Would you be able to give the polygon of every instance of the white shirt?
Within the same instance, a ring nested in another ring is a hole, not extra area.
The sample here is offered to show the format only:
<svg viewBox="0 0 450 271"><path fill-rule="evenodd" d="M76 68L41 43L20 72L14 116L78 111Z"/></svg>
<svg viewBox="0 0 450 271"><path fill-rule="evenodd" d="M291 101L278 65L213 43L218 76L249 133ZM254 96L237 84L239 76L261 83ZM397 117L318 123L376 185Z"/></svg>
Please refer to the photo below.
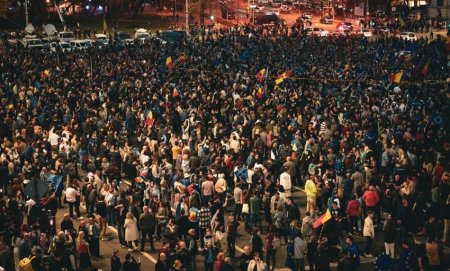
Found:
<svg viewBox="0 0 450 271"><path fill-rule="evenodd" d="M30 199L25 202L25 206L27 209L27 215L31 214L30 213L31 208L37 203L32 199Z"/></svg>
<svg viewBox="0 0 450 271"><path fill-rule="evenodd" d="M280 176L280 185L282 185L285 191L290 190L292 185L291 184L291 177L287 172L283 172Z"/></svg>
<svg viewBox="0 0 450 271"><path fill-rule="evenodd" d="M60 137L55 133L53 133L49 135L48 140L50 142L51 146L56 146L58 145L58 141Z"/></svg>
<svg viewBox="0 0 450 271"><path fill-rule="evenodd" d="M67 188L65 194L67 203L68 202L75 202L76 200L76 196L79 195L79 192L73 188L72 187L68 187L70 188Z"/></svg>

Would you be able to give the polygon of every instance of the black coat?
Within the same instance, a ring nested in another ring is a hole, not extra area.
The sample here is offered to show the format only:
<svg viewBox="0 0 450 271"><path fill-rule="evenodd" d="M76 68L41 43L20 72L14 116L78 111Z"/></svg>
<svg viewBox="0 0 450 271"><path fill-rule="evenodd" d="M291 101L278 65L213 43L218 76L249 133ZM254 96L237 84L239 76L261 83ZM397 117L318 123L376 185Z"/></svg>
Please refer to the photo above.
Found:
<svg viewBox="0 0 450 271"><path fill-rule="evenodd" d="M120 258L115 256L112 256L111 261L111 271L120 271L121 267L122 269L122 264Z"/></svg>
<svg viewBox="0 0 450 271"><path fill-rule="evenodd" d="M155 270L160 271L168 271L169 269L167 265L167 263L165 263L160 260L158 260L155 266Z"/></svg>
<svg viewBox="0 0 450 271"><path fill-rule="evenodd" d="M123 264L122 270L125 271L140 271L140 266L141 264L134 261L125 261Z"/></svg>

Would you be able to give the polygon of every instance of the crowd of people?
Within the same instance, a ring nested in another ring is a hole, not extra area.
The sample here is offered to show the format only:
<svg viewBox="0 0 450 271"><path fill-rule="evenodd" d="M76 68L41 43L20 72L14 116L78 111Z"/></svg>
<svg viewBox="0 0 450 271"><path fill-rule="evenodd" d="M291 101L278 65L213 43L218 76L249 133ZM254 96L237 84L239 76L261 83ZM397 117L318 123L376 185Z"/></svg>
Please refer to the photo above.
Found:
<svg viewBox="0 0 450 271"><path fill-rule="evenodd" d="M111 238L108 225L117 228L119 242L128 252L123 261L118 248L111 257L111 271L139 270L141 263L136 251L158 251L156 270L196 271L202 258L205 270L274 270L276 266L285 266L295 270L330 270L330 262L339 261L338 268L357 269L361 258L380 254L376 259L377 270L431 270L442 270L441 244L448 242L450 215L447 118L450 114L446 42L442 39L411 42L385 37L369 41L359 37L308 37L294 26L242 27L205 32L203 36L184 37L164 45L158 39L118 47L115 40L104 48L53 54L3 45L0 50L0 186L3 197L0 201L0 265L5 270L13 270L29 261L34 271L90 269L92 257L99 257L103 240ZM41 197L36 197L38 184L47 182L50 175L62 176L64 189L50 189ZM304 187L307 205L303 214L293 197L294 187ZM236 237L248 233L253 236L241 255L235 255ZM386 250L376 252L371 244L383 235ZM362 253L353 238L359 234L365 238L365 249ZM54 221L61 206L70 207L62 221ZM286 260L276 256L280 250L286 250Z"/></svg>

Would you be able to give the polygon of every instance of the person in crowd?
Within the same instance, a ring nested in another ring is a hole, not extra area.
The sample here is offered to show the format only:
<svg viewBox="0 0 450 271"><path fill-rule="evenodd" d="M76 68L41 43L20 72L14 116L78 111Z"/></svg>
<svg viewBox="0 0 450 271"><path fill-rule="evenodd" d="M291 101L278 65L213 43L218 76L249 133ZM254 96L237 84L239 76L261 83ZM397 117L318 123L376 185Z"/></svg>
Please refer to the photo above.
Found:
<svg viewBox="0 0 450 271"><path fill-rule="evenodd" d="M120 252L118 250L114 250L113 253L113 255L110 260L111 270L112 271L118 271L122 270L122 262L120 258Z"/></svg>
<svg viewBox="0 0 450 271"><path fill-rule="evenodd" d="M250 240L251 250L252 248L252 254L253 256L256 252L257 253L260 255L262 255L263 249L264 248L263 241L260 235L260 231L258 228L254 228L252 236Z"/></svg>
<svg viewBox="0 0 450 271"><path fill-rule="evenodd" d="M127 243L129 253L130 252L137 250L137 241L139 238L139 233L136 219L131 212L126 213L126 218L124 223L125 235L125 240Z"/></svg>
<svg viewBox="0 0 450 271"><path fill-rule="evenodd" d="M137 261L129 252L127 255L126 253L125 259L122 266L122 270L125 271L140 271L141 261L140 257L137 258Z"/></svg>
<svg viewBox="0 0 450 271"><path fill-rule="evenodd" d="M255 270L259 271L263 271L266 269L266 265L262 260L259 255L259 253L255 253L252 260L250 260L247 270L247 271L251 271Z"/></svg>
<svg viewBox="0 0 450 271"><path fill-rule="evenodd" d="M366 246L364 254L365 257L373 257L371 253L372 244L375 237L375 232L373 222L373 217L374 215L372 211L369 211L367 216L364 222L363 234L366 238Z"/></svg>
<svg viewBox="0 0 450 271"><path fill-rule="evenodd" d="M244 252L241 255L239 259L239 269L242 271L246 271L251 260L253 259L252 256L251 250L249 246L245 246L244 248Z"/></svg>
<svg viewBox="0 0 450 271"><path fill-rule="evenodd" d="M213 243L209 241L210 242L207 242L205 247L204 247L202 251L202 255L204 256L204 261L205 271L214 271L214 263L217 256L218 251L217 250L213 245Z"/></svg>
<svg viewBox="0 0 450 271"><path fill-rule="evenodd" d="M196 237L196 230L192 228L190 229L189 229L185 239L186 246L191 258L190 261L191 265L190 270L192 271L196 271L197 269L197 257L195 257L199 254L199 250Z"/></svg>
<svg viewBox="0 0 450 271"><path fill-rule="evenodd" d="M30 239L30 235L29 233L25 233L23 236L23 238L20 242L19 249L19 260L21 260L28 257L32 254L32 244Z"/></svg>
<svg viewBox="0 0 450 271"><path fill-rule="evenodd" d="M395 258L395 250L396 232L394 219L393 219L391 214L388 214L388 216L384 223L383 228L384 236L385 254L389 256L393 259Z"/></svg>
<svg viewBox="0 0 450 271"><path fill-rule="evenodd" d="M91 255L92 256L96 257L100 257L100 229L95 218L90 218L89 220L89 224L87 225L87 229L88 233L87 238L89 245L89 251Z"/></svg>
<svg viewBox="0 0 450 271"><path fill-rule="evenodd" d="M305 261L307 248L307 244L301 232L299 232L295 238L294 241L294 257L295 266L297 271L304 271L305 269Z"/></svg>
<svg viewBox="0 0 450 271"><path fill-rule="evenodd" d="M79 257L79 267L82 268L90 268L91 266L91 259L89 251L89 243L85 240L86 236L84 231L79 231L77 239L77 249Z"/></svg>
<svg viewBox="0 0 450 271"><path fill-rule="evenodd" d="M229 254L230 258L234 258L235 256L235 243L237 235L238 227L240 223L236 221L234 215L230 215L228 220L228 224L226 232L227 232L228 256Z"/></svg>
<svg viewBox="0 0 450 271"><path fill-rule="evenodd" d="M5 42L0 43L0 193L5 197L0 203L0 238L6 245L0 252L6 254L6 246L13 245L14 264L32 254L32 248L38 245L44 259L50 256L55 268L76 269L71 254L78 254L83 267L90 266L90 253L97 254L95 226L81 218L80 203L88 217L100 217L99 237L105 238L106 225L117 226L119 244L135 249L135 241L144 238L140 245L144 249L148 229L146 207L156 220L156 247L165 242L169 270L195 269L188 248L192 252L190 229L194 230L202 248L211 238L215 246L234 258L238 235L257 226L262 231L272 226L287 245L287 266L295 268L295 239L299 230L306 239L309 269L328 270L326 255L336 258L338 245L346 256L345 232L358 233L362 228L367 252L371 252L371 243L384 235L374 235L373 226L386 224L384 238L389 256L400 255L397 270L429 267L427 258L435 256L435 244L426 239L448 241L448 213L450 186L448 150L448 43L435 32L441 19L406 19L404 24L378 18L365 20L361 24L373 27L381 19L392 31L433 27L436 39L410 41L391 36L368 39L354 35L343 37L319 37L307 35L302 22L264 26L245 24L236 28L193 27L175 42L162 43L160 39L124 44L115 34L107 45L68 52L39 50ZM311 218L302 220L291 186L300 184L305 179L306 210ZM28 191L39 182L58 185L39 200ZM315 220L332 205L332 219L314 229ZM228 257L223 257L218 271L233 270ZM398 252L392 249L394 228L396 242L404 244ZM62 196L68 204L68 209L60 209ZM412 234L415 247L404 242ZM245 218L245 228L238 227L241 216ZM69 213L59 222L61 211ZM127 265L137 267L132 258ZM261 207L266 217L261 219Z"/></svg>
<svg viewBox="0 0 450 271"><path fill-rule="evenodd" d="M101 240L106 240L106 232L108 223L107 218L108 209L106 204L104 195L100 195L98 201L96 205L96 213L98 218L99 224L100 236Z"/></svg>
<svg viewBox="0 0 450 271"><path fill-rule="evenodd" d="M348 261L348 268L351 270L357 270L357 268L360 264L360 250L358 246L354 241L352 236L347 236L346 241L346 247L343 252L343 253L345 257Z"/></svg>
<svg viewBox="0 0 450 271"><path fill-rule="evenodd" d="M160 253L159 256L159 258L156 264L155 265L155 270L168 271L170 270L168 264L167 259L167 255L164 253Z"/></svg>
<svg viewBox="0 0 450 271"><path fill-rule="evenodd" d="M141 233L141 251L144 251L146 240L147 235L150 243L151 251L155 251L153 236L156 226L156 219L154 215L150 210L149 206L144 206L143 208L143 212L140 216L139 221L139 226Z"/></svg>

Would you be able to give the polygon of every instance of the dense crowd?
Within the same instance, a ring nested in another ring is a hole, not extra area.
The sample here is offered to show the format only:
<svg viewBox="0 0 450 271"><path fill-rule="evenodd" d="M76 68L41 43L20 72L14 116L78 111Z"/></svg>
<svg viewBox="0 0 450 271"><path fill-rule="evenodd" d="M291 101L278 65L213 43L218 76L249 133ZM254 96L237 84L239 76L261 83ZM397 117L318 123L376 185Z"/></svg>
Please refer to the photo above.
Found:
<svg viewBox="0 0 450 271"><path fill-rule="evenodd" d="M376 270L428 270L441 270L440 245L447 242L450 219L449 206L448 129L449 101L446 40L408 42L394 38L367 39L356 37L307 37L295 27L244 28L215 30L163 45L158 38L142 44L120 46L114 41L105 48L54 54L3 45L0 56L0 179L3 197L0 203L0 265L6 270L13 270L30 259L33 270L71 270L92 268L91 257L99 257L102 241L111 238L107 226L117 227L119 243L130 252L146 249L148 238L151 251L159 250L156 270L197 271L197 260L203 257L205 270L236 270L261 271L281 266L303 271L307 263L311 270L330 270L330 261L339 261L338 268L357 269L361 256L372 257L372 242L382 232L386 249L376 259ZM128 253L123 262L117 249L111 259L111 271L140 270L140 260ZM39 183L46 183L50 175L63 176L64 189L52 188L39 198L34 197ZM305 187L307 206L303 215L292 196L295 187ZM245 232L253 235L241 256L235 253L236 236ZM352 238L360 234L367 239L362 253ZM56 212L63 205L70 206L62 221L55 221ZM288 251L282 265L276 251ZM391 78L400 72L402 78Z"/></svg>

